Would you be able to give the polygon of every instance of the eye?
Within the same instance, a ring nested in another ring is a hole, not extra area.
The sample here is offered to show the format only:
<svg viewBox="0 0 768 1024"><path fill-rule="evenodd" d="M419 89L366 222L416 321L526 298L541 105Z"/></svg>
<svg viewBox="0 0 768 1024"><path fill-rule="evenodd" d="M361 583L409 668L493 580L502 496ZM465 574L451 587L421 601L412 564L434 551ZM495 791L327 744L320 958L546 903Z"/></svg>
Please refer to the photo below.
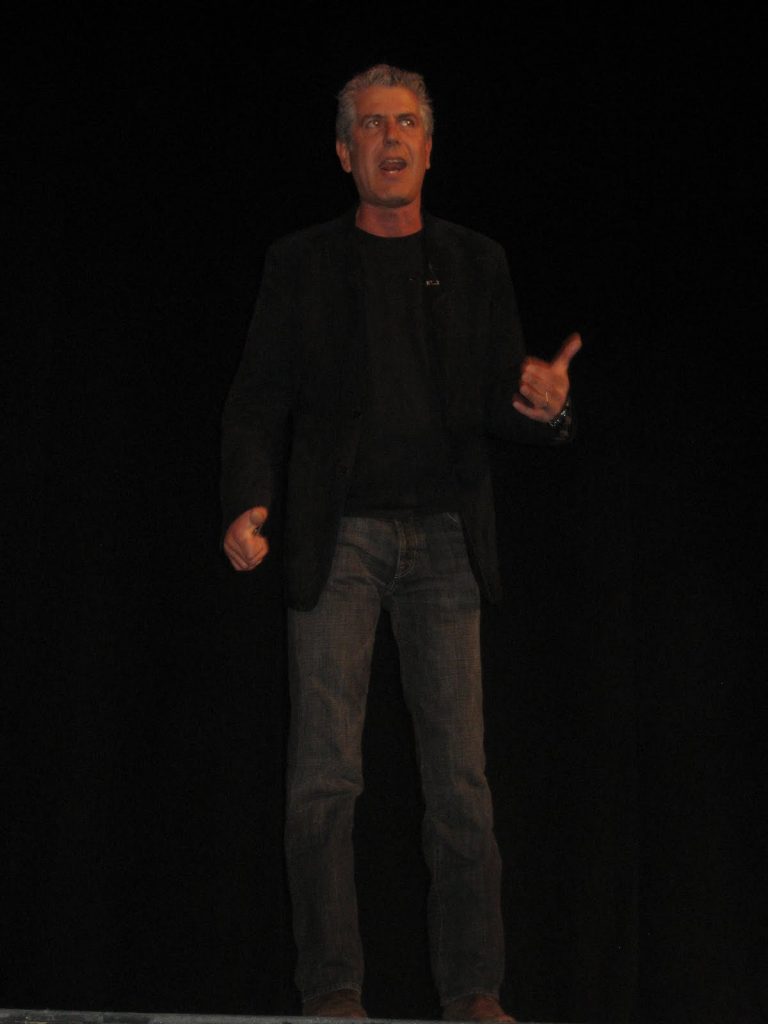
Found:
<svg viewBox="0 0 768 1024"><path fill-rule="evenodd" d="M416 118L410 115L400 117L400 123L405 126L412 127L416 125Z"/></svg>
<svg viewBox="0 0 768 1024"><path fill-rule="evenodd" d="M365 120L363 124L363 128L376 128L380 125L381 121L380 117L376 116L374 117L370 117Z"/></svg>

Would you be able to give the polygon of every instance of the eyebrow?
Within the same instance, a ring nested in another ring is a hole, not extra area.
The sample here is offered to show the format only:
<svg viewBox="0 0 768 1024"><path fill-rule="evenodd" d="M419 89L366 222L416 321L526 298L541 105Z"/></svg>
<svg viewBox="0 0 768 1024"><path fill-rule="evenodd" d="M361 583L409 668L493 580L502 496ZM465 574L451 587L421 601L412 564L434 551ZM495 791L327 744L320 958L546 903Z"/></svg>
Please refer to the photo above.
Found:
<svg viewBox="0 0 768 1024"><path fill-rule="evenodd" d="M363 121L372 118L385 118L388 116L382 112L372 112L370 113L365 113L360 115L360 120ZM419 116L417 112L410 111L406 111L392 115L398 119L408 117L418 119Z"/></svg>

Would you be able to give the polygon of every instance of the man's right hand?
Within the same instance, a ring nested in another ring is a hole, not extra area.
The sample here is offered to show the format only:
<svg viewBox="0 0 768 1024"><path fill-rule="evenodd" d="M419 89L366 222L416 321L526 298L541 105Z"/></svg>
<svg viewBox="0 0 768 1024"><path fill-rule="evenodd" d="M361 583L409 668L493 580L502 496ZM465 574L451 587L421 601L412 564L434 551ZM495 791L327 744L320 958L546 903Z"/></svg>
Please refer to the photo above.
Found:
<svg viewBox="0 0 768 1024"><path fill-rule="evenodd" d="M242 513L229 527L224 538L223 546L225 553L234 569L238 571L251 571L261 563L269 551L268 541L261 534L261 529L268 516L267 508L259 506Z"/></svg>

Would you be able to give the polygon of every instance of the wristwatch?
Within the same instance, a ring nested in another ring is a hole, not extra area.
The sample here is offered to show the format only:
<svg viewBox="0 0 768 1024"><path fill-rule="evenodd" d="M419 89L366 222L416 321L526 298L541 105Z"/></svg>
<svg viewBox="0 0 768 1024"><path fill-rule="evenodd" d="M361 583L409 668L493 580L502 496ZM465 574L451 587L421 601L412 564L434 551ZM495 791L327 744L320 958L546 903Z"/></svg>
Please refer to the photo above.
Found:
<svg viewBox="0 0 768 1024"><path fill-rule="evenodd" d="M554 430L558 430L564 426L569 417L571 410L571 399L569 394L561 411L552 419L548 421L548 425Z"/></svg>

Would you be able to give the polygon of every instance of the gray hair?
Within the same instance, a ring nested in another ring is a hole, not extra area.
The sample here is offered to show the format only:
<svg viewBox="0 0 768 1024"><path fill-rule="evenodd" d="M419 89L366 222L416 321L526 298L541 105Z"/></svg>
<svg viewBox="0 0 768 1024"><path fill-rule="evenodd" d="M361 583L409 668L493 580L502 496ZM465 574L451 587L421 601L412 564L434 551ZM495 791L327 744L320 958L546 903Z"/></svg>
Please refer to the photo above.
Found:
<svg viewBox="0 0 768 1024"><path fill-rule="evenodd" d="M434 125L432 103L423 78L419 73L407 71L387 64L378 64L354 76L339 92L336 122L336 138L347 145L351 144L352 132L356 116L356 98L358 93L372 86L403 87L414 93L419 100L420 114L423 120L427 139L432 137Z"/></svg>

